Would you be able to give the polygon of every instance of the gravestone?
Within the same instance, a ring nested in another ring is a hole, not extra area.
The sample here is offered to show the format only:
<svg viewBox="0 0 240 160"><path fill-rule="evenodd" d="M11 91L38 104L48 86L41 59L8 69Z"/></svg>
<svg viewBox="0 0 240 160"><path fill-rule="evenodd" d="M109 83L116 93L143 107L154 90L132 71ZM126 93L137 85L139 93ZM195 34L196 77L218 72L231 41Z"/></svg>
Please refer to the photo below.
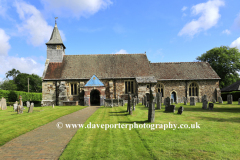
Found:
<svg viewBox="0 0 240 160"><path fill-rule="evenodd" d="M113 95L111 95L111 107L113 107Z"/></svg>
<svg viewBox="0 0 240 160"><path fill-rule="evenodd" d="M13 109L16 113L17 111L18 105L17 104L13 104Z"/></svg>
<svg viewBox="0 0 240 160"><path fill-rule="evenodd" d="M54 104L52 104L52 108L54 108Z"/></svg>
<svg viewBox="0 0 240 160"><path fill-rule="evenodd" d="M129 112L130 104L130 93L128 93L128 101L127 108L127 112Z"/></svg>
<svg viewBox="0 0 240 160"><path fill-rule="evenodd" d="M133 102L132 97L131 95L129 96L130 98L129 110L129 114L132 115L132 107L133 103L131 102Z"/></svg>
<svg viewBox="0 0 240 160"><path fill-rule="evenodd" d="M173 104L173 99L171 99L171 104Z"/></svg>
<svg viewBox="0 0 240 160"><path fill-rule="evenodd" d="M208 105L208 101L204 99L203 98L202 109L207 109Z"/></svg>
<svg viewBox="0 0 240 160"><path fill-rule="evenodd" d="M203 95L202 98L202 103L203 101L204 100L209 101L207 99L207 95Z"/></svg>
<svg viewBox="0 0 240 160"><path fill-rule="evenodd" d="M169 107L165 108L165 112L173 112L174 114L175 109L175 105L170 105Z"/></svg>
<svg viewBox="0 0 240 160"><path fill-rule="evenodd" d="M187 98L185 97L183 97L184 101L184 105L187 105Z"/></svg>
<svg viewBox="0 0 240 160"><path fill-rule="evenodd" d="M240 97L238 100L238 105L240 105Z"/></svg>
<svg viewBox="0 0 240 160"><path fill-rule="evenodd" d="M160 93L157 93L156 96L157 109L161 109L160 102Z"/></svg>
<svg viewBox="0 0 240 160"><path fill-rule="evenodd" d="M28 101L26 103L28 109L30 106L30 102Z"/></svg>
<svg viewBox="0 0 240 160"><path fill-rule="evenodd" d="M139 98L137 96L137 104L139 104Z"/></svg>
<svg viewBox="0 0 240 160"><path fill-rule="evenodd" d="M119 105L119 95L117 96L118 98L118 107Z"/></svg>
<svg viewBox="0 0 240 160"><path fill-rule="evenodd" d="M135 107L136 99L135 97L133 100L133 111L135 111Z"/></svg>
<svg viewBox="0 0 240 160"><path fill-rule="evenodd" d="M145 107L147 107L147 97L146 94L144 100L145 100L144 104L145 102Z"/></svg>
<svg viewBox="0 0 240 160"><path fill-rule="evenodd" d="M20 104L23 108L22 96L20 94L19 99L19 106Z"/></svg>
<svg viewBox="0 0 240 160"><path fill-rule="evenodd" d="M142 99L142 106L144 103L144 96Z"/></svg>
<svg viewBox="0 0 240 160"><path fill-rule="evenodd" d="M153 101L151 104L151 99L149 103L148 116L148 121L152 123L154 122L155 118L155 104Z"/></svg>
<svg viewBox="0 0 240 160"><path fill-rule="evenodd" d="M194 105L195 106L196 105L195 98L194 97L190 97L190 105Z"/></svg>
<svg viewBox="0 0 240 160"><path fill-rule="evenodd" d="M17 112L18 114L22 114L23 112L23 107L20 105L18 105L17 108Z"/></svg>
<svg viewBox="0 0 240 160"><path fill-rule="evenodd" d="M223 104L222 97L218 97L218 102L221 104Z"/></svg>
<svg viewBox="0 0 240 160"><path fill-rule="evenodd" d="M215 103L209 103L209 107L208 105L209 110L213 110L214 104Z"/></svg>
<svg viewBox="0 0 240 160"><path fill-rule="evenodd" d="M227 95L227 98L228 104L232 104L232 95Z"/></svg>
<svg viewBox="0 0 240 160"><path fill-rule="evenodd" d="M181 105L179 109L178 108L178 113L176 114L182 114L182 113L184 109Z"/></svg>
<svg viewBox="0 0 240 160"><path fill-rule="evenodd" d="M165 111L171 110L169 109L170 107L170 98L168 96L165 100Z"/></svg>
<svg viewBox="0 0 240 160"><path fill-rule="evenodd" d="M6 110L7 108L6 99L2 97L1 102L0 100L1 110Z"/></svg>
<svg viewBox="0 0 240 160"><path fill-rule="evenodd" d="M28 113L32 113L34 105L34 103L31 103L30 107L29 108Z"/></svg>
<svg viewBox="0 0 240 160"><path fill-rule="evenodd" d="M216 103L216 101L213 97L212 102L215 103Z"/></svg>

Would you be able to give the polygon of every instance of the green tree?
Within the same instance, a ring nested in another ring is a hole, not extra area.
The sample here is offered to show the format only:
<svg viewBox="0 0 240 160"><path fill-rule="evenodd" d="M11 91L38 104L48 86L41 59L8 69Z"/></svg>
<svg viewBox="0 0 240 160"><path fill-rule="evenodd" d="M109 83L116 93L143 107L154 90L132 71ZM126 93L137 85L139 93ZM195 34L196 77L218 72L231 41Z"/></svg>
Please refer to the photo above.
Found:
<svg viewBox="0 0 240 160"><path fill-rule="evenodd" d="M17 90L17 85L13 82L15 81L7 79L5 80L4 81L0 83L0 89L5 90Z"/></svg>
<svg viewBox="0 0 240 160"><path fill-rule="evenodd" d="M39 75L33 74L32 75L25 73L22 73L18 74L15 80L17 85L17 90L19 91L23 91L27 92L28 90L28 77L29 79L29 92L42 92L42 82L41 77L37 76Z"/></svg>
<svg viewBox="0 0 240 160"><path fill-rule="evenodd" d="M240 53L238 49L236 48L230 48L227 46L220 46L222 47L217 47L210 50L200 56L197 57L196 60L204 62L208 62L211 66L214 69L221 79L220 82L220 88L226 87L227 86L239 80L239 76L238 72L240 71Z"/></svg>
<svg viewBox="0 0 240 160"><path fill-rule="evenodd" d="M15 69L14 67L12 70L7 72L6 74L6 78L11 77L12 77L14 82L15 82L15 77L16 79L17 75L21 73L20 71Z"/></svg>

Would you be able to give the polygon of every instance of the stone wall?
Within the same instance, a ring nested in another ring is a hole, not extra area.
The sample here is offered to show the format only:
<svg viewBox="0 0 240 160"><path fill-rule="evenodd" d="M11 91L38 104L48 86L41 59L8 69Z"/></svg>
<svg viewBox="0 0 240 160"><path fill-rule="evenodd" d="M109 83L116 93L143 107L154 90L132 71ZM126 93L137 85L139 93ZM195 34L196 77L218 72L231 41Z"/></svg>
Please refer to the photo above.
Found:
<svg viewBox="0 0 240 160"><path fill-rule="evenodd" d="M183 81L181 80L177 81L158 81L164 85L164 94L163 92L164 97L162 99L162 104L165 97L171 97L171 94L173 91L176 92L176 98L179 99L187 96L188 102L190 101L189 92L189 86L192 82L196 82L199 88L199 91L198 96L195 96L196 102L199 102L204 94L206 94L208 99L211 100L215 97L216 101L218 96L221 96L221 92L219 88L219 81L217 80L204 80L188 81ZM101 94L100 96L105 94L105 98L109 99L112 91L113 98L116 99L118 94L120 99L127 100L127 94L125 94L125 80L120 79L116 80L105 79L103 80L100 79L103 83L105 86L105 90L99 90ZM80 86L80 82L84 82L85 83L81 85L84 85L86 84L88 80L80 80L78 81L66 81L65 86L66 84L67 92L67 99L71 101L80 101L80 98L79 93L83 89L90 94L91 90L93 89L92 87L88 88L81 88ZM56 100L55 83L57 82L51 81L43 81L42 84L43 101L54 103L56 106ZM138 98L140 98L140 102L146 93L149 93L149 88L147 88L147 84L137 84L135 81L135 94L132 95L134 96L138 96ZM71 91L70 86L71 83L77 83L78 93L77 95L71 95ZM155 85L151 87L153 92L153 95L156 96L156 85ZM113 86L109 86L109 81L112 81ZM58 81L57 87L59 87L59 83Z"/></svg>
<svg viewBox="0 0 240 160"><path fill-rule="evenodd" d="M43 81L42 84L42 98L43 104L44 106L48 106L53 104L56 105L56 89L55 91L56 87L55 86L56 82L54 81Z"/></svg>
<svg viewBox="0 0 240 160"><path fill-rule="evenodd" d="M162 98L171 97L171 94L174 90L176 93L176 98L178 99L183 97L187 97L189 103L190 99L189 92L189 86L192 82L196 82L199 88L198 96L194 96L197 102L201 101L202 96L205 94L207 95L208 99L212 100L212 98L217 98L216 95L221 95L220 91L218 89L218 93L216 93L216 88L219 88L219 81L217 80L198 80L194 81L160 81L164 86L164 97Z"/></svg>

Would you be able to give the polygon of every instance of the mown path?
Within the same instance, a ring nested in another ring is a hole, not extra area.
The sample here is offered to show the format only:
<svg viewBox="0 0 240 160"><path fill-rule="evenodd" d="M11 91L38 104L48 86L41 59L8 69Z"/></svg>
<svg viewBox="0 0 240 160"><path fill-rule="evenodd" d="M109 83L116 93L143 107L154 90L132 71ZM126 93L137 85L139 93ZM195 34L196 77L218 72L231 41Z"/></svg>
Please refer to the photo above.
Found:
<svg viewBox="0 0 240 160"><path fill-rule="evenodd" d="M78 128L72 129L74 128L68 129L65 126L65 124L82 124L100 107L96 106L91 106L78 111L62 117L55 120L34 130L20 136L10 141L4 145L0 147L0 159L2 160L9 159L13 160L14 159L18 160L23 159L58 159L62 153L68 143L72 138L75 134ZM58 122L63 122L57 126L64 126L60 129L56 127Z"/></svg>

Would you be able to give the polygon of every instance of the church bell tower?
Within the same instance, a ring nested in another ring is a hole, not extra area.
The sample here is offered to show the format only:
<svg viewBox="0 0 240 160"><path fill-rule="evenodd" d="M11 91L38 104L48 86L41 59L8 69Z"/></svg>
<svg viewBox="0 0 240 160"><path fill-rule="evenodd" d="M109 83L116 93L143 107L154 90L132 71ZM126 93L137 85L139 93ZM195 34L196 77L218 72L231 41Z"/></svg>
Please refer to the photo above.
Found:
<svg viewBox="0 0 240 160"><path fill-rule="evenodd" d="M65 54L65 50L66 48L62 41L57 25L56 21L55 20L55 24L50 40L46 43L47 47L47 59L49 59L49 62L62 62L63 58L63 57Z"/></svg>

